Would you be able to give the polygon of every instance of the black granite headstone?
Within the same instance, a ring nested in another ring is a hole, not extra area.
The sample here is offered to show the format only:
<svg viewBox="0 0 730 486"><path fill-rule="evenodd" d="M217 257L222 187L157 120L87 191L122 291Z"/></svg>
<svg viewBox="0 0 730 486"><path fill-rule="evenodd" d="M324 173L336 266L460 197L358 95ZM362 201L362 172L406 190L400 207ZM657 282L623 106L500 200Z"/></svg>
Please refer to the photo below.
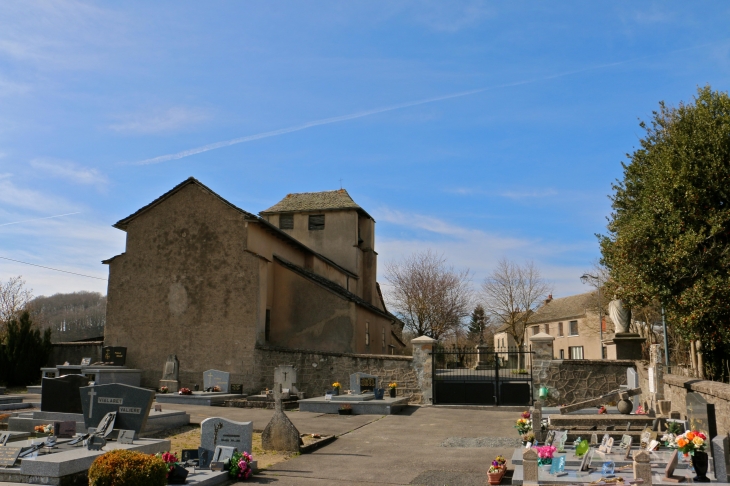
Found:
<svg viewBox="0 0 730 486"><path fill-rule="evenodd" d="M117 412L115 428L133 430L138 435L144 427L154 400L155 392L147 389L121 384L106 384L80 388L80 393L85 424L89 427L95 427L107 412Z"/></svg>
<svg viewBox="0 0 730 486"><path fill-rule="evenodd" d="M243 394L243 384L230 384L230 393L235 394Z"/></svg>
<svg viewBox="0 0 730 486"><path fill-rule="evenodd" d="M75 413L82 413L82 406L79 391L81 387L87 386L89 382L88 378L82 375L65 375L58 378L42 378L41 405L41 411L48 412Z"/></svg>
<svg viewBox="0 0 730 486"><path fill-rule="evenodd" d="M690 392L686 394L686 403L687 417L691 430L696 430L707 434L709 443L717 434L717 428L714 404L709 403L699 394L695 392Z"/></svg>
<svg viewBox="0 0 730 486"><path fill-rule="evenodd" d="M126 361L127 347L117 347L107 346L102 348L102 361L107 364L110 364L116 366L125 366Z"/></svg>
<svg viewBox="0 0 730 486"><path fill-rule="evenodd" d="M62 421L60 422L54 422L54 426L53 428L54 432L54 436L61 438L71 438L75 436L76 432L76 421Z"/></svg>

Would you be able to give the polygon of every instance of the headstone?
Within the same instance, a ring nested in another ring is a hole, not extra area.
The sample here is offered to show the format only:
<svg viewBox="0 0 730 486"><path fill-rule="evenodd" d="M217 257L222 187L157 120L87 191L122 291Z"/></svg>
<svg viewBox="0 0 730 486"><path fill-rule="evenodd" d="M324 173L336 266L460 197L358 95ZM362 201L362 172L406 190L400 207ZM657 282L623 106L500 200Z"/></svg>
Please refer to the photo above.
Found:
<svg viewBox="0 0 730 486"><path fill-rule="evenodd" d="M62 421L60 422L54 422L54 436L61 438L69 438L73 437L76 433L76 421Z"/></svg>
<svg viewBox="0 0 730 486"><path fill-rule="evenodd" d="M728 482L728 472L730 472L730 436L727 435L723 436L718 436L713 439L711 443L712 451L712 455L714 463L714 468L715 476L718 482Z"/></svg>
<svg viewBox="0 0 730 486"><path fill-rule="evenodd" d="M116 428L134 430L137 436L145 426L155 395L154 391L146 389L123 384L107 384L85 387L80 389L84 419L87 428L98 425L106 413L116 412Z"/></svg>
<svg viewBox="0 0 730 486"><path fill-rule="evenodd" d="M627 389L635 389L640 387L639 381L639 377L637 371L633 368L627 368ZM635 413L639 406L641 402L641 396L639 395L631 398L633 405L632 409L632 413Z"/></svg>
<svg viewBox="0 0 730 486"><path fill-rule="evenodd" d="M86 358L82 358L80 365L83 366L89 366L91 363L91 358L89 357L84 357Z"/></svg>
<svg viewBox="0 0 730 486"><path fill-rule="evenodd" d="M117 347L107 346L102 348L102 361L107 364L110 364L114 366L125 366L126 362L127 347Z"/></svg>
<svg viewBox="0 0 730 486"><path fill-rule="evenodd" d="M529 449L524 452L523 457L523 478L525 482L532 482L537 483L538 479L538 455L534 449Z"/></svg>
<svg viewBox="0 0 730 486"><path fill-rule="evenodd" d="M231 447L236 448L238 451L251 453L252 448L253 422L237 422L218 417L213 417L205 419L201 423L201 448L209 452L211 457L217 446Z"/></svg>
<svg viewBox="0 0 730 486"><path fill-rule="evenodd" d="M379 388L379 377L362 372L358 372L350 375L350 388L353 394L361 394L367 392L373 392L375 388Z"/></svg>
<svg viewBox="0 0 730 486"><path fill-rule="evenodd" d="M297 374L296 370L293 366L289 365L280 365L275 368L274 373L274 384L280 383L283 389L288 389L294 391L296 388L297 378Z"/></svg>
<svg viewBox="0 0 730 486"><path fill-rule="evenodd" d="M135 435L135 431L131 430L119 430L119 432L117 438L118 442L122 444L133 444L134 437Z"/></svg>
<svg viewBox="0 0 730 486"><path fill-rule="evenodd" d="M216 370L211 369L204 372L204 384L203 388L206 390L215 386L220 387L221 392L229 393L230 373L222 371Z"/></svg>
<svg viewBox="0 0 730 486"><path fill-rule="evenodd" d="M81 399L79 393L80 388L88 385L89 379L82 375L65 375L58 378L42 378L41 405L41 411L48 412L75 413L82 413L82 408Z"/></svg>
<svg viewBox="0 0 730 486"><path fill-rule="evenodd" d="M162 380L168 380L179 381L179 362L177 356L171 353L168 357L164 367Z"/></svg>
<svg viewBox="0 0 730 486"><path fill-rule="evenodd" d="M696 430L705 433L710 441L717 436L717 428L714 404L709 403L699 394L695 392L690 392L686 394L686 403L687 417L689 424L691 430Z"/></svg>
<svg viewBox="0 0 730 486"><path fill-rule="evenodd" d="M282 399L282 387L281 383L275 383L274 389L275 409L274 415L262 433L262 448L265 450L270 450L286 452L299 452L300 441L301 441L299 432L284 412L281 401ZM274 379L282 377L278 376Z"/></svg>

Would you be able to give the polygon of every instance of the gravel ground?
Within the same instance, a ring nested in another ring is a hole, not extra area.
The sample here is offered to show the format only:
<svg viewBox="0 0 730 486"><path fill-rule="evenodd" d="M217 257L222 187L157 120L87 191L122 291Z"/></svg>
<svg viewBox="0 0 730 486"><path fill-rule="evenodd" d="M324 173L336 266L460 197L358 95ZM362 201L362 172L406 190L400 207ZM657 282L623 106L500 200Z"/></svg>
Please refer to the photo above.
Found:
<svg viewBox="0 0 730 486"><path fill-rule="evenodd" d="M449 437L440 444L441 447L468 448L516 448L521 447L522 443L521 439L517 438L495 437L473 437L469 438L459 437Z"/></svg>

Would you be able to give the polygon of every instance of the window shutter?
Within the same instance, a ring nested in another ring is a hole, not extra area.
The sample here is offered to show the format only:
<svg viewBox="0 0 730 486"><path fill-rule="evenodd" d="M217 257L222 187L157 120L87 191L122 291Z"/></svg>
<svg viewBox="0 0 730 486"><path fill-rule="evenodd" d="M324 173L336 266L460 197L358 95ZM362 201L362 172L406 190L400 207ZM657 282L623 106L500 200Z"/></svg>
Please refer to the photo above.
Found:
<svg viewBox="0 0 730 486"><path fill-rule="evenodd" d="M309 215L309 230L324 230L325 222L325 215Z"/></svg>
<svg viewBox="0 0 730 486"><path fill-rule="evenodd" d="M281 214L279 217L279 228L282 229L293 229L294 227L293 214Z"/></svg>

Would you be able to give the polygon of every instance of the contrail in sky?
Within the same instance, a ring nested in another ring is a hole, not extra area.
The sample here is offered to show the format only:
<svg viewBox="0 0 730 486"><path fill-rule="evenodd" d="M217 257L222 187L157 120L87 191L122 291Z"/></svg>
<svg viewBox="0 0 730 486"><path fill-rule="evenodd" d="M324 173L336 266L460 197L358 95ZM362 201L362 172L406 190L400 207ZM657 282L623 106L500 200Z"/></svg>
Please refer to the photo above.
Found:
<svg viewBox="0 0 730 486"><path fill-rule="evenodd" d="M565 72L533 79L481 88L419 100L334 117L316 120L276 130L256 134L210 144L148 159L133 163L135 165L143 165L154 164L183 158L205 152L229 146L298 131L322 125L332 124L405 108L430 103L472 95L491 90L530 84L576 74L584 72L612 67L653 57L657 55L649 55L642 57ZM702 47L701 45L670 52L678 52Z"/></svg>
<svg viewBox="0 0 730 486"><path fill-rule="evenodd" d="M72 212L74 213L69 213L57 215L46 217L31 219L13 222L8 223L0 224L0 227L3 226L18 224L22 223L27 222L42 220L56 218L70 215L79 214L81 213L79 212Z"/></svg>

